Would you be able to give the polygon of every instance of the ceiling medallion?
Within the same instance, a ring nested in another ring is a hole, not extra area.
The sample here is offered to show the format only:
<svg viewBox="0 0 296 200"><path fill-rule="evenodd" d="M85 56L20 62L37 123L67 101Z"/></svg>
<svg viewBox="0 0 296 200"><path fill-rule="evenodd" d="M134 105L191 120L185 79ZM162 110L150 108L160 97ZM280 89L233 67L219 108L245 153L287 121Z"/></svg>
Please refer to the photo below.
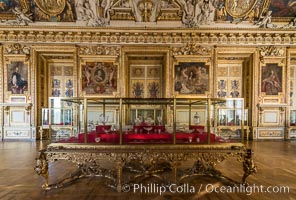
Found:
<svg viewBox="0 0 296 200"><path fill-rule="evenodd" d="M257 4L258 0L226 0L225 5L226 10L228 14L235 18L242 18L246 16L253 10L254 10L255 5Z"/></svg>
<svg viewBox="0 0 296 200"><path fill-rule="evenodd" d="M34 1L39 8L45 13L51 16L56 16L63 12L63 11L65 8L66 4L66 0L34 0Z"/></svg>

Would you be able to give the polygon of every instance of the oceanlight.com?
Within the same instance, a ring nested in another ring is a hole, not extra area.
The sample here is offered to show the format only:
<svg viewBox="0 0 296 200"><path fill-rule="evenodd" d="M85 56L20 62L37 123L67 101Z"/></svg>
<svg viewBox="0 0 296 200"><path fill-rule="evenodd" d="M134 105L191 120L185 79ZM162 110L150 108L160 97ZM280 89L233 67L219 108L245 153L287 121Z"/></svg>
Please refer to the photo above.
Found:
<svg viewBox="0 0 296 200"><path fill-rule="evenodd" d="M122 187L122 191L125 192L141 193L150 194L157 194L161 195L165 193L188 194L192 194L204 192L207 193L222 193L220 194L227 193L244 193L247 195L251 195L254 193L289 193L290 191L289 186L272 186L254 185L256 184L246 186L242 184L233 186L223 186L211 184L202 184L195 186L188 184L176 185L178 184L162 185L154 183L149 184L124 184Z"/></svg>

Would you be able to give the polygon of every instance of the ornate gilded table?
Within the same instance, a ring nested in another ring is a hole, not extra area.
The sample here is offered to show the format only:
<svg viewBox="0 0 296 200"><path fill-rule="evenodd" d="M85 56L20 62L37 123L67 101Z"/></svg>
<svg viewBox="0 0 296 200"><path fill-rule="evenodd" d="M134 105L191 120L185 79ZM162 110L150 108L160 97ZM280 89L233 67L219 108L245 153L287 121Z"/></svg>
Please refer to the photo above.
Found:
<svg viewBox="0 0 296 200"><path fill-rule="evenodd" d="M109 145L52 143L45 149L40 151L35 169L37 173L45 178L46 182L42 186L44 190L48 190L61 187L68 183L80 178L97 176L106 178L108 185L117 189L120 193L123 184L135 183L141 177L155 177L165 184L169 183L182 184L187 178L199 175L208 175L225 178L235 183L238 183L222 175L221 172L215 169L215 165L231 157L242 163L243 172L241 184L246 184L246 180L248 176L256 172L256 167L253 161L252 156L253 152L244 145L240 143L220 143L208 145L206 144L196 145L186 144L174 145L170 144L116 145ZM71 174L71 176L55 183L49 183L49 172L48 167L50 162L54 162L60 160L66 160L77 164L77 171ZM181 172L179 171L185 161L192 161L193 166ZM104 168L103 166L105 161L109 161L113 163L113 167ZM172 174L168 177L163 177L164 172ZM125 173L133 173L136 175L130 176L125 176Z"/></svg>

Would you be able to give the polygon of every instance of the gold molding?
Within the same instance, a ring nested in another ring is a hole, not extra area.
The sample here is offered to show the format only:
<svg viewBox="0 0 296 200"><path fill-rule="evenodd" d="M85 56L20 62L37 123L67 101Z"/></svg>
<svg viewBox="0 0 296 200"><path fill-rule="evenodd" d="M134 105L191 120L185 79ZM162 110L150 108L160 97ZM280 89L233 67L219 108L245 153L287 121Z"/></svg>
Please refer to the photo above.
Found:
<svg viewBox="0 0 296 200"><path fill-rule="evenodd" d="M77 44L75 43L98 44L122 45L131 44L159 44L163 45L189 43L196 43L200 45L240 45L264 45L268 44L279 45L296 45L296 35L294 30L286 29L273 30L265 29L262 30L252 29L175 29L170 30L166 29L160 30L152 28L130 30L125 28L113 28L107 29L103 28L75 27L60 27L57 29L52 29L52 27L41 26L25 27L4 26L0 28L0 41L10 43L19 41L32 43L36 42L41 43L56 43Z"/></svg>

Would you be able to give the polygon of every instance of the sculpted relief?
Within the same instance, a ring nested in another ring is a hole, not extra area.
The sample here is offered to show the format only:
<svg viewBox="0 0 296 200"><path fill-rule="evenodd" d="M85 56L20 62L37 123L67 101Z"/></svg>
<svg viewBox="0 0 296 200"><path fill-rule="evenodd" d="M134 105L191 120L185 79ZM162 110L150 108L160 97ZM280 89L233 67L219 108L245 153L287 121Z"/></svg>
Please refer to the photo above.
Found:
<svg viewBox="0 0 296 200"><path fill-rule="evenodd" d="M76 10L77 20L86 22L86 25L91 26L101 26L106 25L110 23L110 9L113 3L113 0L76 0L75 6Z"/></svg>
<svg viewBox="0 0 296 200"><path fill-rule="evenodd" d="M218 1L214 0L204 0L200 1L194 0L178 0L180 4L183 11L182 20L183 24L184 24L190 27L195 27L199 25L206 24L208 24L214 21L215 14L216 8L218 5Z"/></svg>

